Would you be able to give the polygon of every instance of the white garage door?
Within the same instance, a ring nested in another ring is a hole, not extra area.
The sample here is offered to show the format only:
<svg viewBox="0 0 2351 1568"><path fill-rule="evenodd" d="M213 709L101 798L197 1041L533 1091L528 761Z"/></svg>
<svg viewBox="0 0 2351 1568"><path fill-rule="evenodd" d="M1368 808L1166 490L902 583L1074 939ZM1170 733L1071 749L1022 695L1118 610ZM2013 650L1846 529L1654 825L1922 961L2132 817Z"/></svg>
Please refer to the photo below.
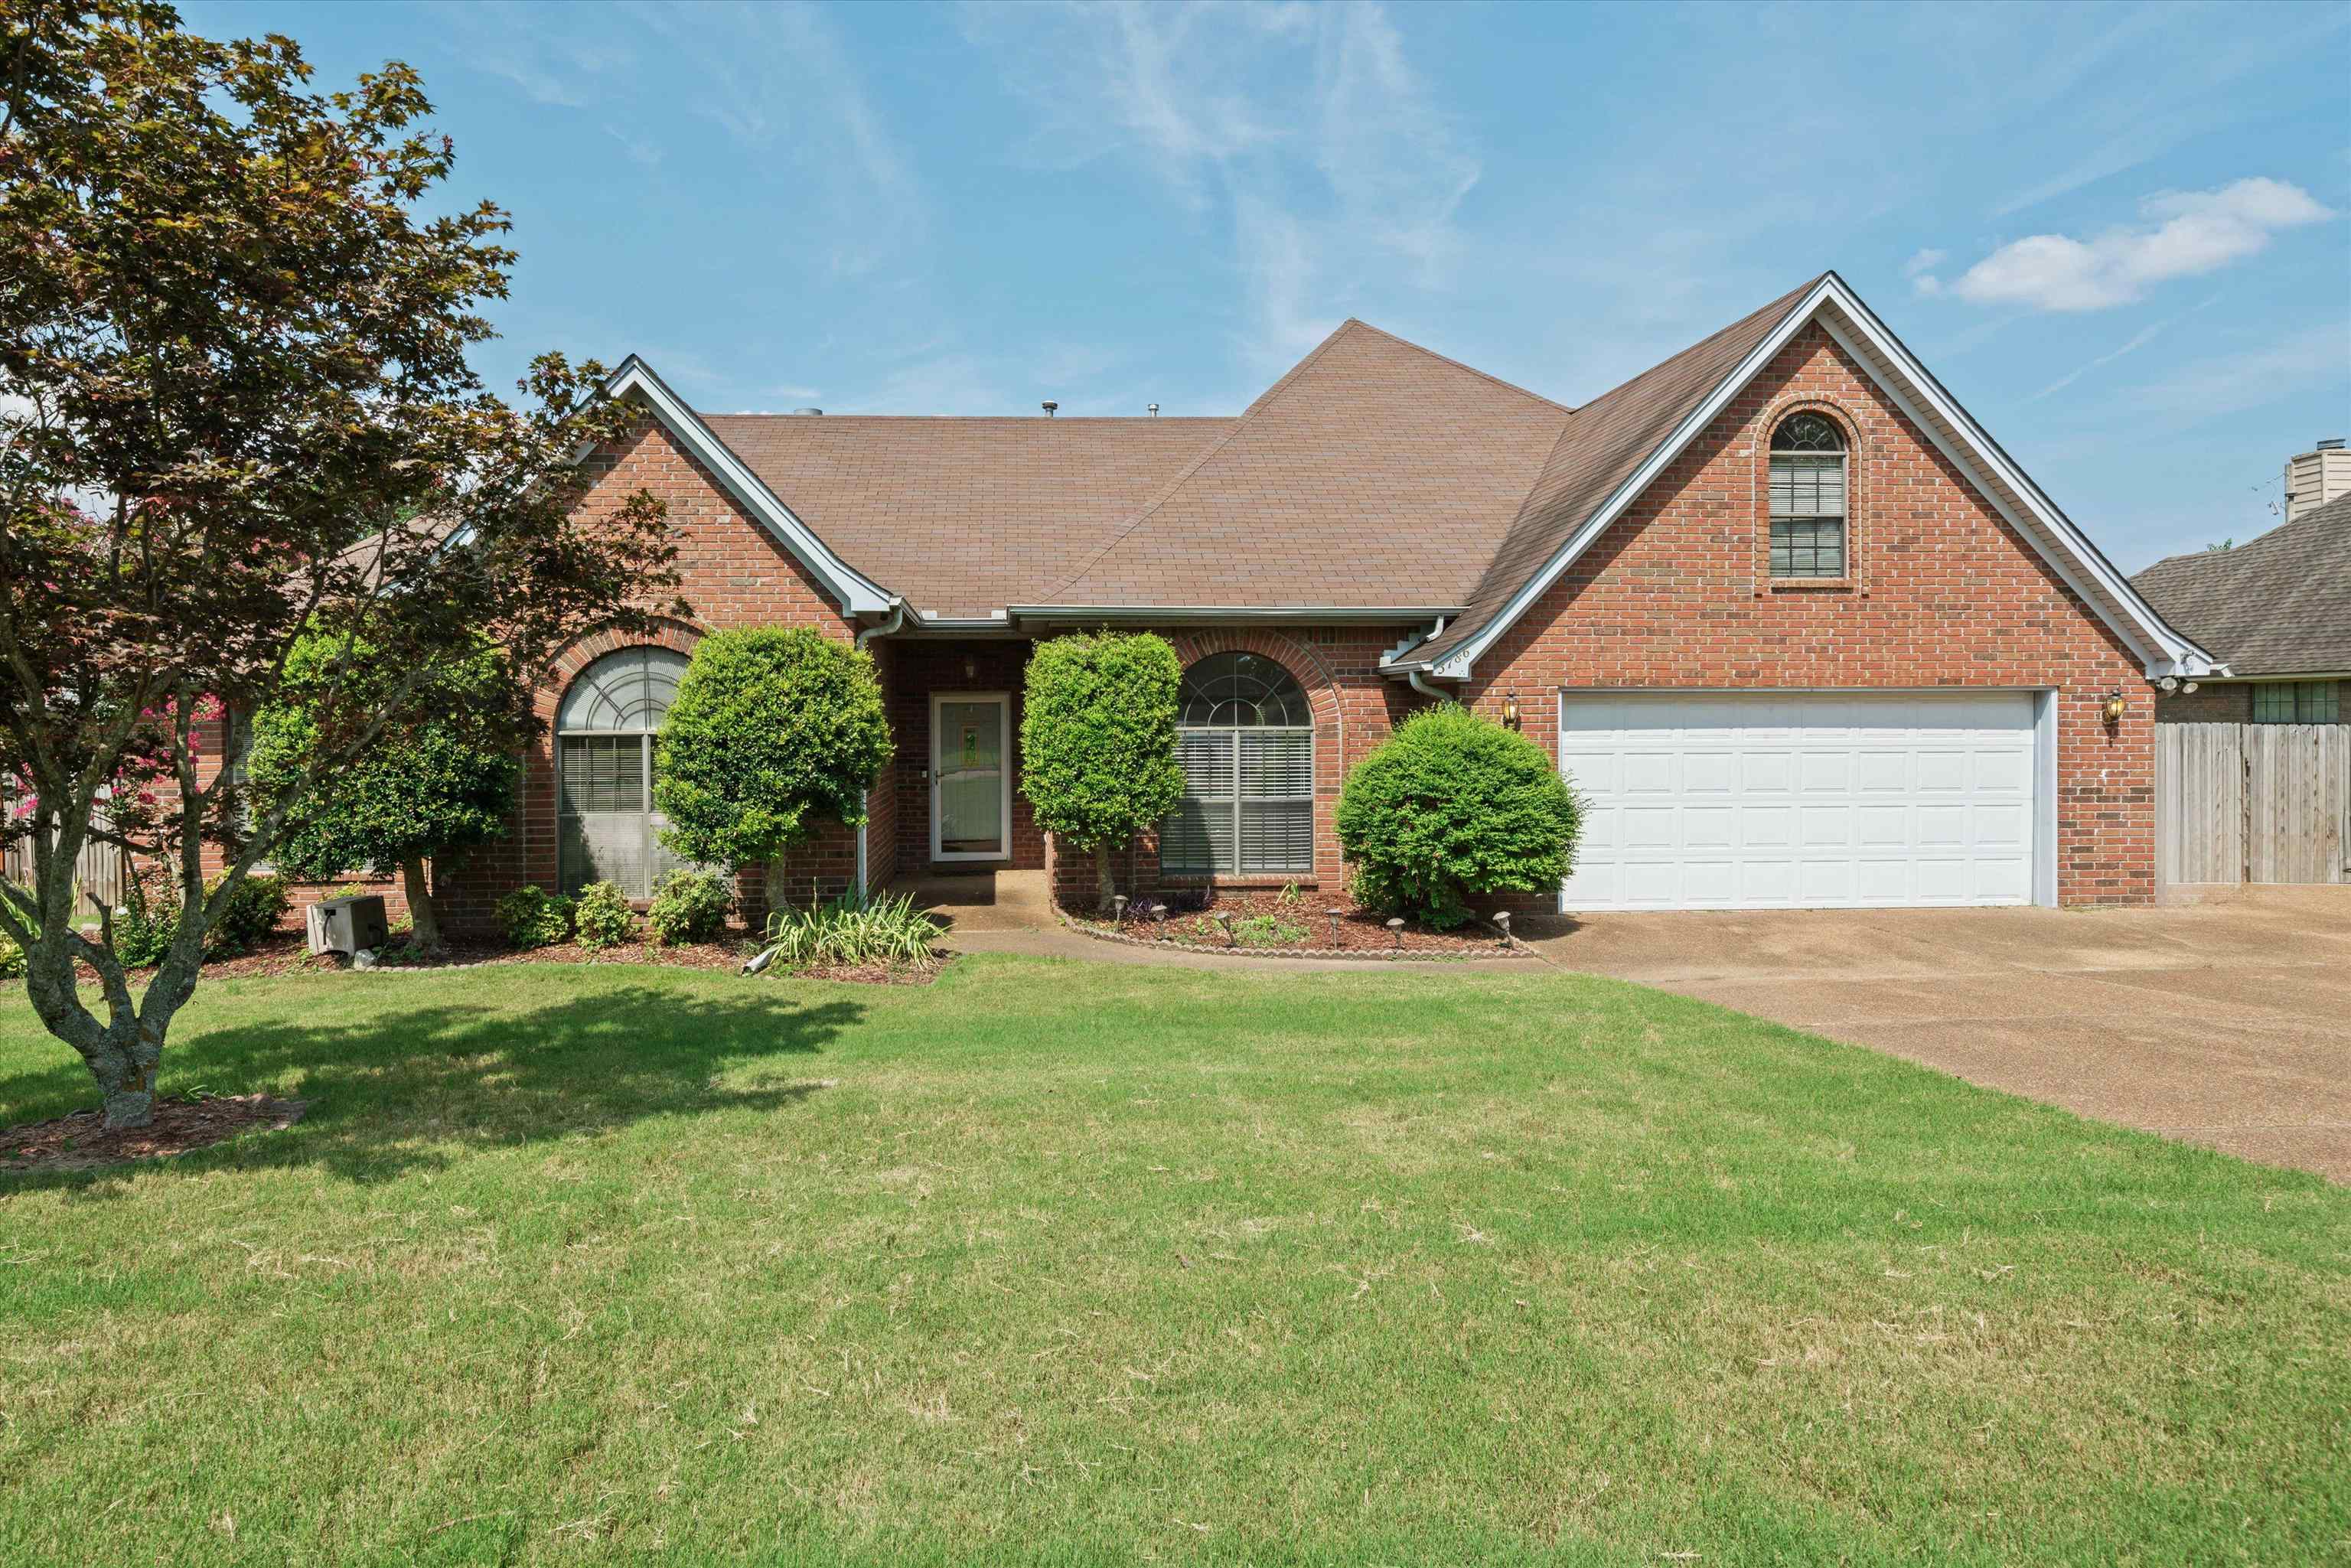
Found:
<svg viewBox="0 0 2351 1568"><path fill-rule="evenodd" d="M1574 864L1562 894L1566 910L2022 904L2032 901L2036 778L2033 695L2014 692L1697 694L1562 694L1560 765L1589 807Z"/></svg>

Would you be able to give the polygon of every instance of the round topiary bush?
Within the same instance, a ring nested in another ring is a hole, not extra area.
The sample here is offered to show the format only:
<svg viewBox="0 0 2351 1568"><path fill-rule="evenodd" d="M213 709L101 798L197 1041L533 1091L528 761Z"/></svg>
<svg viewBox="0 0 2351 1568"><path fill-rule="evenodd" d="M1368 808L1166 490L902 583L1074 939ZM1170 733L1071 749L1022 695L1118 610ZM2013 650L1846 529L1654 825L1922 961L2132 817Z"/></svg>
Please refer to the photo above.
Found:
<svg viewBox="0 0 2351 1568"><path fill-rule="evenodd" d="M645 920L654 942L666 946L709 942L723 935L733 903L733 888L726 878L716 873L687 868L672 871L655 885Z"/></svg>
<svg viewBox="0 0 2351 1568"><path fill-rule="evenodd" d="M1343 849L1355 867L1355 894L1364 903L1446 930L1468 919L1468 894L1504 891L1537 892L1555 887L1568 873L1580 821L1576 800L1546 753L1525 737L1452 704L1414 715L1346 777L1337 810L1336 827Z"/></svg>
<svg viewBox="0 0 2351 1568"><path fill-rule="evenodd" d="M606 880L590 885L580 894L573 914L573 924L580 945L594 951L617 946L630 940L635 935L636 918L626 894L615 884Z"/></svg>
<svg viewBox="0 0 2351 1568"><path fill-rule="evenodd" d="M770 864L828 817L851 825L864 820L867 795L893 751L882 690L871 655L810 629L716 632L698 643L657 739L654 798L669 822L664 841L688 861L736 870Z"/></svg>

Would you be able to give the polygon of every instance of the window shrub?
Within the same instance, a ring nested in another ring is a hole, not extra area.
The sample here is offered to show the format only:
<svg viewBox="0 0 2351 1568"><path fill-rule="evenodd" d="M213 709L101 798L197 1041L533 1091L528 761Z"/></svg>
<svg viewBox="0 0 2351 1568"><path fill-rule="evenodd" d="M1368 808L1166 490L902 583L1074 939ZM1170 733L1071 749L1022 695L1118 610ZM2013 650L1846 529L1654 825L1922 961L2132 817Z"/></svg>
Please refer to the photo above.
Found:
<svg viewBox="0 0 2351 1568"><path fill-rule="evenodd" d="M580 946L594 950L613 947L630 940L635 935L636 918L626 894L615 883L606 881L590 884L579 895L574 911L574 923Z"/></svg>
<svg viewBox="0 0 2351 1568"><path fill-rule="evenodd" d="M534 948L563 943L571 934L574 911L573 900L552 894L534 884L516 889L500 899L495 908L495 917L511 946Z"/></svg>
<svg viewBox="0 0 2351 1568"><path fill-rule="evenodd" d="M1535 742L1452 704L1414 715L1346 777L1335 824L1344 852L1355 867L1355 895L1366 904L1445 930L1469 919L1467 895L1506 890L1533 892L1553 888L1567 874L1580 822L1575 800L1549 758Z"/></svg>
<svg viewBox="0 0 2351 1568"><path fill-rule="evenodd" d="M1104 632L1056 637L1039 645L1028 664L1021 737L1021 784L1040 827L1094 853L1102 904L1109 904L1114 893L1112 851L1172 812L1184 797L1185 777L1176 757L1176 707L1184 670L1173 645L1155 634Z"/></svg>
<svg viewBox="0 0 2351 1568"><path fill-rule="evenodd" d="M645 919L653 940L665 946L714 941L723 933L733 904L733 890L729 880L718 873L682 868L668 874L657 884Z"/></svg>
<svg viewBox="0 0 2351 1568"><path fill-rule="evenodd" d="M810 629L716 632L701 641L665 717L656 747L654 801L669 821L663 841L687 860L737 870L771 863L828 817L851 825L864 820L867 795L893 751L882 690L871 655Z"/></svg>

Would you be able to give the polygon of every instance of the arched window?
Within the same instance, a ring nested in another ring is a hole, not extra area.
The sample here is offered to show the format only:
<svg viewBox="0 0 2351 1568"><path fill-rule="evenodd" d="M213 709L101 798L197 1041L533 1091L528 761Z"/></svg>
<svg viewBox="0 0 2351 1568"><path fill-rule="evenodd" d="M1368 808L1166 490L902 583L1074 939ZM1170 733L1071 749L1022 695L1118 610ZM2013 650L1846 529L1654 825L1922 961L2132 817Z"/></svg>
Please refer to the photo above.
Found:
<svg viewBox="0 0 2351 1568"><path fill-rule="evenodd" d="M1186 797L1164 824L1159 837L1162 870L1177 874L1246 874L1310 873L1313 870L1313 734L1311 715L1304 692L1294 677L1275 660L1248 653L1226 653L1201 659L1186 672L1179 695L1179 754L1186 778Z"/></svg>
<svg viewBox="0 0 2351 1568"><path fill-rule="evenodd" d="M1817 413L1799 412L1782 421L1773 433L1770 455L1770 569L1772 578L1842 578L1847 574L1847 456L1844 434L1834 421Z"/></svg>
<svg viewBox="0 0 2351 1568"><path fill-rule="evenodd" d="M634 647L604 655L582 672L564 695L557 718L559 886L568 894L598 881L611 881L633 897L648 897L653 883L683 862L660 844L659 831L665 825L653 806L653 741L689 663L685 655L660 647Z"/></svg>

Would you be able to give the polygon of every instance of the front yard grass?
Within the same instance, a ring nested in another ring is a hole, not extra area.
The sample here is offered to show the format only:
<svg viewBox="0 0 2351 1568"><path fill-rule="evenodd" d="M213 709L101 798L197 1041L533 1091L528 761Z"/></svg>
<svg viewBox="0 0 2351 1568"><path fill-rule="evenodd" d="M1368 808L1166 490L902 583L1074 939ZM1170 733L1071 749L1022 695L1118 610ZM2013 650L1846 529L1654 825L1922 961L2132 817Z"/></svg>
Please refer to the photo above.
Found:
<svg viewBox="0 0 2351 1568"><path fill-rule="evenodd" d="M308 1098L301 1124L156 1166L0 1180L0 1560L128 1563L565 1561L1468 1563L2308 1563L2351 1552L2351 1193L2111 1127L1708 1006L1604 979L1462 972L1281 975L968 957L931 988L863 988L614 966L207 981L178 1027L162 1088ZM87 1103L88 1078L14 991L0 994L0 1125Z"/></svg>

